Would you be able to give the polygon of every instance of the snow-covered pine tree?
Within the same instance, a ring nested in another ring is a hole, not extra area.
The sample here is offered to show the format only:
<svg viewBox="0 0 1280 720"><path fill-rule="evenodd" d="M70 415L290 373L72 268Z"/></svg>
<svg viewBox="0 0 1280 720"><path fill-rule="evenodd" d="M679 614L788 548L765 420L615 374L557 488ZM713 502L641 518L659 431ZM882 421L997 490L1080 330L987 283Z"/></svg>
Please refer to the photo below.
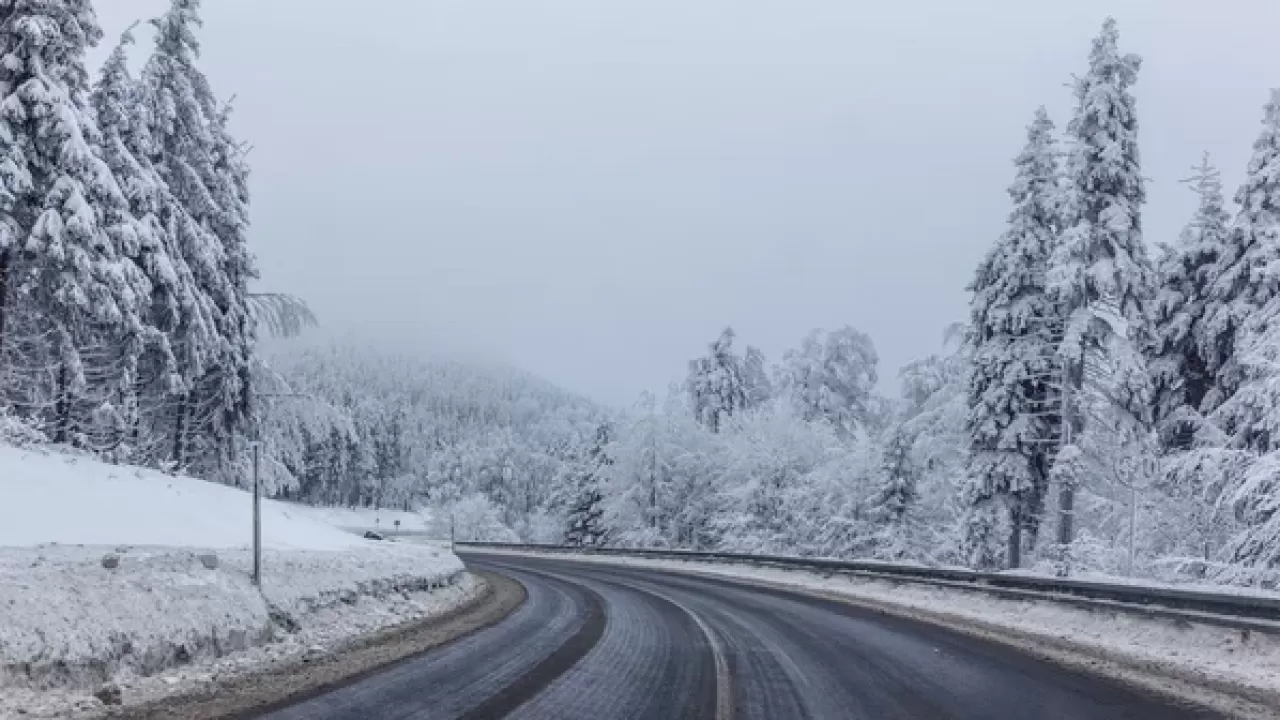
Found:
<svg viewBox="0 0 1280 720"><path fill-rule="evenodd" d="M135 442L144 447L134 449L134 460L146 463L162 459L166 455L151 446L149 434L157 409L182 386L179 368L169 337L180 335L179 328L185 328L185 333L205 336L202 345L212 344L204 320L211 312L196 305L200 297L184 259L174 250L171 237L160 216L163 206L174 203L150 158L156 152L148 130L141 88L129 71L127 49L135 41L129 29L103 66L91 97L102 139L103 157L120 187L133 223L134 235L126 251L151 284L151 295L143 300L140 314L151 331L141 352L137 373L138 413Z"/></svg>
<svg viewBox="0 0 1280 720"><path fill-rule="evenodd" d="M1218 461L1226 484L1221 503L1234 513L1241 526L1240 532L1227 543L1227 556L1232 563L1220 573L1226 581L1244 584L1273 584L1280 580L1280 480L1280 376L1280 300L1280 296L1269 302L1258 315L1245 320L1246 326L1237 342L1237 356L1232 359L1238 365L1241 381L1237 390L1221 407L1217 415L1227 415L1226 423L1236 426L1227 448L1200 452L1209 459Z"/></svg>
<svg viewBox="0 0 1280 720"><path fill-rule="evenodd" d="M746 387L747 407L758 407L769 401L773 395L773 388L766 365L765 357L759 349L753 346L747 346L743 361L743 376Z"/></svg>
<svg viewBox="0 0 1280 720"><path fill-rule="evenodd" d="M749 405L748 389L741 358L734 354L732 345L736 335L731 327L727 327L711 345L709 355L691 361L685 389L689 396L692 409L698 420L714 432L718 432L728 418Z"/></svg>
<svg viewBox="0 0 1280 720"><path fill-rule="evenodd" d="M1178 450L1190 447L1195 434L1202 424L1203 403L1214 382L1208 359L1216 354L1216 340L1205 330L1206 317L1213 308L1211 298L1216 268L1228 241L1229 214L1225 211L1220 172L1213 167L1206 152L1191 178L1185 181L1198 196L1197 209L1175 245L1163 247L1157 268L1158 290L1153 307L1153 340L1151 366L1154 386L1155 418L1165 450Z"/></svg>
<svg viewBox="0 0 1280 720"><path fill-rule="evenodd" d="M1206 348L1210 353L1205 368L1215 380L1202 403L1205 414L1215 412L1231 399L1243 381L1245 373L1236 357L1236 349L1251 319L1265 316L1263 310L1280 292L1280 273L1276 273L1276 263L1280 256L1280 89L1276 89L1264 109L1263 129L1255 142L1245 181L1235 196L1239 211L1227 237L1227 241L1214 267L1205 320ZM1236 410L1229 408L1217 414L1226 432L1239 437L1241 428L1249 422L1249 416L1242 404L1235 404ZM1267 443L1260 438L1243 437L1244 442L1255 449L1264 450Z"/></svg>
<svg viewBox="0 0 1280 720"><path fill-rule="evenodd" d="M1280 310L1280 89L1276 89L1265 107L1263 131L1255 143L1245 182L1235 197L1240 208L1219 264L1212 297L1215 302L1209 321L1209 334L1218 351L1210 366L1217 369L1214 387L1204 404L1215 409L1210 420L1227 434L1227 441L1223 499L1244 527L1226 548L1233 565L1222 574L1229 581L1258 584L1280 582L1280 484L1276 480L1280 457Z"/></svg>
<svg viewBox="0 0 1280 720"><path fill-rule="evenodd" d="M196 66L199 46L193 31L200 25L199 0L173 0L169 11L156 21L155 50L143 70L142 83L157 171L166 184L171 201L161 208L161 218L175 239L174 247L191 270L197 292L208 301L199 304L213 311L208 319L215 342L179 329L180 336L171 338L186 385L172 413L173 463L195 466L208 477L228 470L234 454L234 439L249 421L249 372L255 333L246 284L256 274L247 248L248 198L244 151L228 134L226 107L220 107L203 73Z"/></svg>
<svg viewBox="0 0 1280 720"><path fill-rule="evenodd" d="M1136 82L1140 57L1120 54L1115 20L1108 18L1093 43L1088 72L1075 81L1076 110L1068 128L1070 143L1066 167L1067 185L1063 240L1054 251L1048 282L1049 297L1065 318L1065 332L1058 352L1064 371L1062 449L1070 458L1078 457L1086 422L1086 368L1090 354L1107 352L1119 342L1146 349L1150 342L1149 313L1153 289L1151 264L1142 239L1140 211L1146 196L1138 152L1136 104L1130 88ZM1150 413L1150 381L1146 367L1132 367L1132 362L1143 357L1138 353L1122 353L1127 364L1105 382L1111 394L1107 401L1118 411L1140 419ZM1054 472L1059 484L1058 513L1058 541L1065 559L1074 536L1075 488L1084 478ZM1058 464L1065 470L1082 466L1074 460Z"/></svg>
<svg viewBox="0 0 1280 720"><path fill-rule="evenodd" d="M603 519L605 509L602 488L612 462L608 452L613 432L609 423L603 423L597 430L596 436L588 453L585 466L577 470L565 535L565 544L577 547L603 545L608 535Z"/></svg>
<svg viewBox="0 0 1280 720"><path fill-rule="evenodd" d="M1016 176L1008 191L1014 205L1007 228L981 263L969 288L973 294L970 305L972 356L969 383L969 480L965 546L969 557L983 567L1004 556L999 565L1020 566L1023 549L1034 550L1043 513L1058 428L1056 397L1057 370L1056 353L1062 323L1045 292L1046 270L1061 233L1062 194L1052 122L1042 106L1029 127L1025 147L1015 160ZM1009 513L997 525L1011 529L1008 539L994 535L992 513Z"/></svg>
<svg viewBox="0 0 1280 720"><path fill-rule="evenodd" d="M102 447L118 443L129 420L136 361L147 330L138 311L152 290L132 259L139 232L109 168L102 159L99 134L89 104L89 79L84 63L86 50L100 40L101 32L89 0L7 0L0 4L0 107L0 212L0 361L6 393L27 393L18 399L28 414L44 415L55 441ZM45 367L53 368L51 382L42 378Z"/></svg>
<svg viewBox="0 0 1280 720"><path fill-rule="evenodd" d="M872 399L877 378L878 356L870 337L848 325L830 333L815 329L802 342L800 348L786 353L780 373L780 384L790 396L802 418L808 421L821 420L830 423L840 437L847 439L860 429L865 429L874 413Z"/></svg>
<svg viewBox="0 0 1280 720"><path fill-rule="evenodd" d="M873 546L877 559L898 560L912 557L918 552L919 532L916 506L919 501L919 471L913 459L914 438L899 425L890 431L882 451L874 506L878 528Z"/></svg>
<svg viewBox="0 0 1280 720"><path fill-rule="evenodd" d="M965 562L962 536L947 539L944 528L958 530L963 512L962 501L967 449L968 387L972 351L967 324L956 323L949 326L944 333L944 352L911 362L898 373L902 384L902 396L899 405L901 432L914 439L911 450L913 465L918 475L918 511L924 522L938 534L938 541L919 547L921 559L951 563ZM1002 540L1009 536L1006 527L996 534ZM1007 523L1008 512L998 514Z"/></svg>

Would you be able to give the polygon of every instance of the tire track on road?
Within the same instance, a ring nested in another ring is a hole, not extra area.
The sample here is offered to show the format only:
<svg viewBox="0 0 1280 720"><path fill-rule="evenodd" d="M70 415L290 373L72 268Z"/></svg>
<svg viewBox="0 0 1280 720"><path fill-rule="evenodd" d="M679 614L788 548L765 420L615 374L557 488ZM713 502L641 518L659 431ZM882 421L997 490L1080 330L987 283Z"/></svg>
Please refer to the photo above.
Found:
<svg viewBox="0 0 1280 720"><path fill-rule="evenodd" d="M350 684L264 715L265 720L418 720L422 718L446 720L465 716L525 677L583 629L583 609L592 602L579 585L515 570L501 573L525 588L526 601L502 622L468 636L456 642L408 660Z"/></svg>
<svg viewBox="0 0 1280 720"><path fill-rule="evenodd" d="M702 632L696 617L666 596L608 578L561 571L563 567L520 566L507 568L486 559L482 566L492 572L537 570L562 581L590 588L604 597L607 629L599 645L578 664L525 705L512 712L510 720L710 720L716 717L717 677L713 641Z"/></svg>
<svg viewBox="0 0 1280 720"><path fill-rule="evenodd" d="M604 602L603 598L591 588L580 586L586 600L583 610L583 621L576 633L548 656L512 683L477 707L462 715L460 720L497 720L506 716L532 698L566 672L596 646L604 632L606 624Z"/></svg>

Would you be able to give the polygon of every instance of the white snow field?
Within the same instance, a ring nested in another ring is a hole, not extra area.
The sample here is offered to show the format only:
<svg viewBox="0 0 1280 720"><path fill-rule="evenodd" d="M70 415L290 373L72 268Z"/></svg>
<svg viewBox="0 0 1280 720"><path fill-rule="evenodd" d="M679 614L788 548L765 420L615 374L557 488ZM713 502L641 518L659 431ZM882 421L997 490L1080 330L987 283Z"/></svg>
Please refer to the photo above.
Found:
<svg viewBox="0 0 1280 720"><path fill-rule="evenodd" d="M423 513L398 510L370 508L318 507L287 503L280 503L285 507L285 511L292 516L304 517L320 521L335 527L350 530L401 531L424 532L430 529L429 518Z"/></svg>
<svg viewBox="0 0 1280 720"><path fill-rule="evenodd" d="M0 718L92 715L103 707L93 694L108 683L120 686L125 704L177 690L232 667L241 672L322 646L449 610L475 596L476 587L454 554L430 545L368 541L323 522L287 503L263 501L263 584L260 590L250 582L251 496L233 488L40 448L0 446L0 693Z"/></svg>

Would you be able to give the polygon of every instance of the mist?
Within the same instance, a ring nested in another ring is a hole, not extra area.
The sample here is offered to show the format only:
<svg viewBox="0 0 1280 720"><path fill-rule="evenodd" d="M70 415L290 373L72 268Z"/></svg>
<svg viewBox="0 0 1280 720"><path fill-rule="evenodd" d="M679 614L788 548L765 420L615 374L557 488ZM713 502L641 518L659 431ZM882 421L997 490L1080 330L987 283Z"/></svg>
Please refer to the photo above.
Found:
<svg viewBox="0 0 1280 720"><path fill-rule="evenodd" d="M939 347L944 325L967 317L967 285L977 261L1003 229L1012 164L1036 106L1046 105L1061 131L1070 115L1070 76L1084 69L1091 39L1109 13L1119 19L1122 48L1145 58L1136 92L1149 197L1144 218L1147 243L1172 241L1193 209L1194 197L1179 181L1207 149L1222 170L1229 193L1239 184L1269 89L1280 75L1272 47L1280 6L1268 0L1041 3L917 1L876 6L837 1L628 0L456 1L216 0L204 4L203 66L221 97L235 96L235 133L253 144L253 245L261 267L260 288L302 295L322 318L322 334L428 354L467 355L511 363L604 402L629 405L642 390L662 391L726 324L775 361L812 328L850 324L873 336L881 357L882 385L892 388L898 367ZM166 0L110 0L96 5L108 38L90 59L95 67L126 26L162 12ZM151 39L140 31L139 61Z"/></svg>

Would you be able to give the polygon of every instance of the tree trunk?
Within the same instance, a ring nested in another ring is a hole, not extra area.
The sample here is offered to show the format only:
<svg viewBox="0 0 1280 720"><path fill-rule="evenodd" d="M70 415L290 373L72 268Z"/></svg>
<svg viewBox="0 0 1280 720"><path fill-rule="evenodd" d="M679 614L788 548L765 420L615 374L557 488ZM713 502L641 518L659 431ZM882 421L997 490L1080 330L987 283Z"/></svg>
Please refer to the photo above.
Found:
<svg viewBox="0 0 1280 720"><path fill-rule="evenodd" d="M8 298L9 278L11 273L12 253L11 249L0 252L0 368L4 367L3 363L6 335L6 323L9 313Z"/></svg>
<svg viewBox="0 0 1280 720"><path fill-rule="evenodd" d="M70 414L69 383L68 372L64 362L59 369L57 384L57 399L55 403L55 427L54 442L59 444L68 442L69 434Z"/></svg>
<svg viewBox="0 0 1280 720"><path fill-rule="evenodd" d="M1013 504L1010 514L1010 531L1008 543L1008 566L1011 570L1021 567L1022 537L1023 519L1024 513L1023 506L1024 498L1020 495L1014 495Z"/></svg>
<svg viewBox="0 0 1280 720"><path fill-rule="evenodd" d="M1063 553L1067 552L1074 538L1074 488L1072 480L1065 480L1061 486L1059 496L1059 510L1058 543L1063 547Z"/></svg>
<svg viewBox="0 0 1280 720"><path fill-rule="evenodd" d="M1085 421L1082 413L1075 403L1084 386L1084 371L1085 359L1083 355L1077 359L1069 360L1065 367L1063 393L1061 400L1062 416L1062 446L1067 447L1072 445L1083 430ZM1071 571L1071 546L1074 540L1074 498L1075 484L1079 478L1063 477L1059 492L1059 519L1057 536L1059 557L1058 576L1067 577Z"/></svg>

